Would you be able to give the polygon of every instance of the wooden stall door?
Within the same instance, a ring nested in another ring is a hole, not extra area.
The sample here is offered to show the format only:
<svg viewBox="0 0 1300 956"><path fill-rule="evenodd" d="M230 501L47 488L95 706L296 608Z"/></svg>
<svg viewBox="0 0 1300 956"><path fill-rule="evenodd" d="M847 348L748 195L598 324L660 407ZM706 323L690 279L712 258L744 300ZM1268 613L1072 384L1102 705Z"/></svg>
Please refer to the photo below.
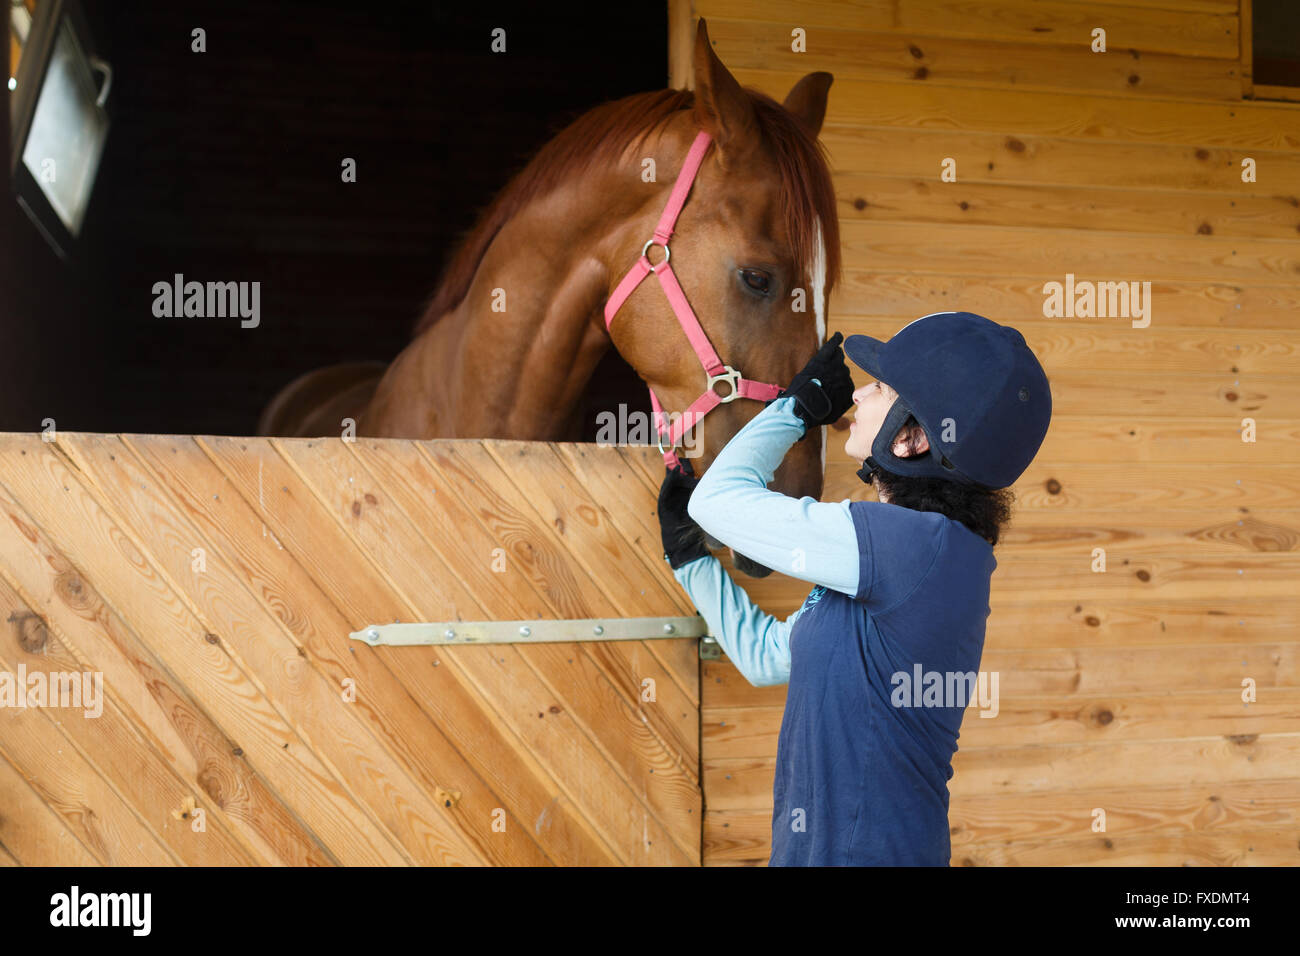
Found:
<svg viewBox="0 0 1300 956"><path fill-rule="evenodd" d="M449 647L370 647L348 638L369 623L685 615L694 613L660 554L653 450L501 441L298 440L60 433L52 443L37 435L0 434L0 681L5 674L94 675L83 707L0 706L0 862L21 864L200 865L696 865L700 862L699 702L697 640ZM99 680L98 713L86 704Z"/></svg>

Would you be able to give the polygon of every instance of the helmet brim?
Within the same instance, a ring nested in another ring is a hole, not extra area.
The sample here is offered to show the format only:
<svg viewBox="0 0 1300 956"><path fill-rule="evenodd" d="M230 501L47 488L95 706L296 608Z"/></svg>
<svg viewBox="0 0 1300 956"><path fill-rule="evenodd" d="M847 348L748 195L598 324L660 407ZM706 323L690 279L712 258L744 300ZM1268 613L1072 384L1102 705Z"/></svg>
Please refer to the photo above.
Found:
<svg viewBox="0 0 1300 956"><path fill-rule="evenodd" d="M881 352L885 343L865 335L855 334L847 337L843 343L843 350L846 356L858 366L873 376L876 380L883 380L880 360Z"/></svg>

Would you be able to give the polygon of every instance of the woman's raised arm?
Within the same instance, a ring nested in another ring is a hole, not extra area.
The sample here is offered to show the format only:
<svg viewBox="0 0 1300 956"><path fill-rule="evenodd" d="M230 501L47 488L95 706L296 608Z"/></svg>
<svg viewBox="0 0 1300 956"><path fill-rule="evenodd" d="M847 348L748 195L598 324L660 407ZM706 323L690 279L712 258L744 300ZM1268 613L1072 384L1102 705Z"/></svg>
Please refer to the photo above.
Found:
<svg viewBox="0 0 1300 956"><path fill-rule="evenodd" d="M690 498L687 514L713 537L766 567L854 597L858 593L860 556L857 534L847 499L840 502L820 502L808 495L797 499L766 488L791 445L803 435L807 425L791 409L795 398L786 395L773 401L734 436L701 477Z"/></svg>

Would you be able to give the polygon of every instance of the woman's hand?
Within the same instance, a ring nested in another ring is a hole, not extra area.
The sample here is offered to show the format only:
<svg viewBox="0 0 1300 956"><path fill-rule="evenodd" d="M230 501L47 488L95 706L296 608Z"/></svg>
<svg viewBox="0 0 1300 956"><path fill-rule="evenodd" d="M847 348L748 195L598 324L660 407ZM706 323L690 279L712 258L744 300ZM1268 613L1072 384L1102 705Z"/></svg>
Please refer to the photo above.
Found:
<svg viewBox="0 0 1300 956"><path fill-rule="evenodd" d="M710 553L704 543L702 529L688 514L688 501L699 479L695 477L693 467L688 459L680 459L679 469L666 468L666 475L659 494L658 511L664 555L674 570Z"/></svg>
<svg viewBox="0 0 1300 956"><path fill-rule="evenodd" d="M843 335L837 331L809 361L778 398L794 395L795 401L793 412L804 421L807 427L801 441L816 426L829 425L839 420L853 405L854 384L841 347Z"/></svg>

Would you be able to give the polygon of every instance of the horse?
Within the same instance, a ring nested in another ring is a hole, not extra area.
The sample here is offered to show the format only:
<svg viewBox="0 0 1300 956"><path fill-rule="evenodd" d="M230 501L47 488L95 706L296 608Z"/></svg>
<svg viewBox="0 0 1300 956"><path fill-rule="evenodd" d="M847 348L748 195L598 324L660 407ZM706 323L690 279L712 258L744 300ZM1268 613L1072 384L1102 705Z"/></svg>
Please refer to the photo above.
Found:
<svg viewBox="0 0 1300 956"><path fill-rule="evenodd" d="M352 417L357 435L410 438L503 438L548 441L571 441L579 428L583 391L599 361L613 348L649 387L654 403L679 413L713 393L708 413L695 423L694 472L700 476L730 438L764 407L760 402L731 399L770 397L795 376L826 339L825 301L839 273L839 235L834 190L820 135L832 75L817 71L800 79L781 103L756 90L741 87L714 52L701 18L694 45L694 90L657 90L607 102L580 116L547 143L492 201L451 259L408 345L391 364L356 362L309 372L279 392L260 418L258 434L292 436L338 435L343 418ZM704 356L688 339L678 306L651 282L640 283L609 315L610 301L634 263L666 274L669 257L673 275L727 373L701 375ZM826 453L821 428L793 446L775 473L770 487L793 497L821 497ZM656 242L656 228L685 165L699 164L680 214ZM755 578L771 571L733 550L736 568ZM718 395L719 380L732 387L730 395ZM737 379L754 387L738 396Z"/></svg>

